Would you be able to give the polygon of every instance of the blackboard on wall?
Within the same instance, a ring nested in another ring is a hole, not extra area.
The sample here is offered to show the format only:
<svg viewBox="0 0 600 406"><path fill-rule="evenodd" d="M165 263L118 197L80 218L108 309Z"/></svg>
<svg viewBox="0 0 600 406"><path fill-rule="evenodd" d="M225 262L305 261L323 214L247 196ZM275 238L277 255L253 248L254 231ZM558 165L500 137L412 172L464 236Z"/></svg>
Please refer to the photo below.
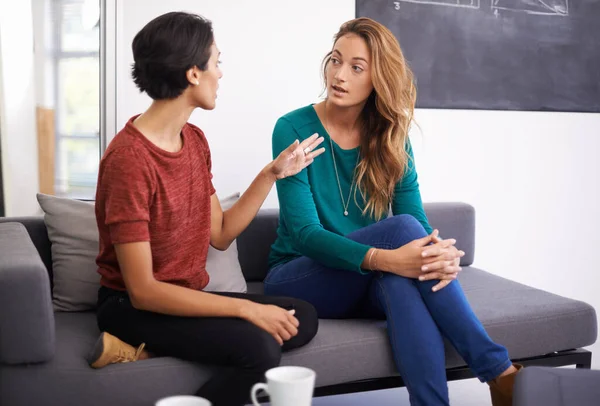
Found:
<svg viewBox="0 0 600 406"><path fill-rule="evenodd" d="M600 0L356 0L356 17L370 17L388 27L396 36L415 75L418 89L417 107L428 108L546 111L600 112Z"/></svg>

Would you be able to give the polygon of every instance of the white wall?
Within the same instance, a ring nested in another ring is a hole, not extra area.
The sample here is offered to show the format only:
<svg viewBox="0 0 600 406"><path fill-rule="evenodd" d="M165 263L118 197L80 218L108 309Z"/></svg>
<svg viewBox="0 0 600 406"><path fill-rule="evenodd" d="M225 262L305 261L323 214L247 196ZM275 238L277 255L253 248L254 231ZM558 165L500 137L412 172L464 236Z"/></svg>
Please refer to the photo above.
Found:
<svg viewBox="0 0 600 406"><path fill-rule="evenodd" d="M600 281L596 249L600 246L600 197L598 152L600 148L600 114L532 113L528 112L419 110L416 117L423 133L414 132L413 140L424 201L464 201L473 205L477 212L477 248L475 265L505 277L590 303L600 310L600 296L594 293ZM321 91L320 63L341 23L354 17L354 0L284 2L280 1L210 1L176 0L168 1L129 0L120 4L119 17L117 72L118 89L117 124L121 127L129 117L145 108L150 100L137 92L128 74L132 60L130 45L134 35L150 19L166 11L185 10L200 13L213 20L217 43L222 52L224 74L215 111L194 113L191 120L205 130L212 150L215 185L220 195L245 189L253 177L270 158L270 137L276 118L293 109L318 100ZM265 203L266 207L277 207L274 190ZM600 369L600 357L595 357L594 366Z"/></svg>
<svg viewBox="0 0 600 406"><path fill-rule="evenodd" d="M48 108L54 108L55 103L54 86L54 64L52 60L53 45L53 14L51 0L31 0L32 6L32 13L34 28L34 40L35 50L34 54L35 78L35 98L37 106Z"/></svg>
<svg viewBox="0 0 600 406"><path fill-rule="evenodd" d="M413 138L424 201L464 201L474 205L477 215L475 266L514 280L561 295L585 301L600 311L600 298L596 288L600 283L600 267L596 258L600 240L600 165L597 157L600 150L600 114L420 110L416 115L424 133ZM596 344L590 349L596 353L592 366L600 370L600 345Z"/></svg>
<svg viewBox="0 0 600 406"><path fill-rule="evenodd" d="M213 21L216 42L222 53L221 59L224 76L220 83L216 110L211 112L195 111L190 120L201 127L206 134L212 150L214 180L218 193L223 196L239 190L243 191L257 174L271 159L271 134L276 119L292 109L317 101L321 90L320 73L320 60L331 47L331 39L341 24L354 16L354 2L350 0L330 0L284 1L274 0L250 1L236 0L228 2L183 0L161 1L128 0L120 2L118 45L121 49L121 57L117 56L117 126L121 127L130 116L142 111L149 103L147 96L139 94L130 78L129 68L132 62L131 42L136 33L151 19L164 12L181 10L200 13ZM265 204L271 207L278 205L274 190Z"/></svg>
<svg viewBox="0 0 600 406"><path fill-rule="evenodd" d="M37 213L39 207L36 200L36 194L39 190L35 104L32 10L31 1L2 2L0 4L0 118L2 145L2 164L5 198L6 216L31 215Z"/></svg>

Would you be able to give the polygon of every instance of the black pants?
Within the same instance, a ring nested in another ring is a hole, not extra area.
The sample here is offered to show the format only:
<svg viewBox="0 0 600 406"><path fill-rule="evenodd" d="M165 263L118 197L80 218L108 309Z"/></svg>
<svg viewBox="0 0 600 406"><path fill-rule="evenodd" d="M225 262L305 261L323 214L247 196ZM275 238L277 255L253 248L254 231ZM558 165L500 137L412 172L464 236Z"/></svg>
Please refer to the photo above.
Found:
<svg viewBox="0 0 600 406"><path fill-rule="evenodd" d="M279 365L282 352L305 345L316 335L318 324L317 314L312 305L298 299L239 293L217 293L224 296L247 299L257 303L272 304L287 309L295 309L295 316L300 322L298 334L281 347L270 334L251 323L237 318L196 318L172 316L134 309L126 293L102 287L99 292L97 317L100 330L109 332L135 347L145 341L147 349L158 356L172 356L209 365L228 367L220 369L195 394L209 400L216 406L237 406L249 403L249 392L254 383L264 381L264 373L269 369Z"/></svg>

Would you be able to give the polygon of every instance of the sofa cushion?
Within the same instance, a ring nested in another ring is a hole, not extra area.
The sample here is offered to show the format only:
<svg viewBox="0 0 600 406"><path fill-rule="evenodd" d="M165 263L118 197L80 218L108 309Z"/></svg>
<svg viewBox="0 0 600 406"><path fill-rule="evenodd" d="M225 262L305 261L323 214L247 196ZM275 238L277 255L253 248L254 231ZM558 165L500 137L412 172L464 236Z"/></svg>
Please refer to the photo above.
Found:
<svg viewBox="0 0 600 406"><path fill-rule="evenodd" d="M211 375L215 370L197 364L169 357L160 357L132 363L110 365L101 369L93 369L87 364L86 357L99 335L94 312L57 312L56 317L56 349L55 356L49 363L11 366L0 365L0 390L3 405L33 405L56 406L72 405L103 406L110 405L151 406L162 397L181 394L194 394Z"/></svg>
<svg viewBox="0 0 600 406"><path fill-rule="evenodd" d="M53 303L56 311L82 311L95 309L100 278L97 270L96 259L99 248L99 238L95 214L95 207L93 203L42 194L37 194L38 201L44 213L44 220L46 224L51 245L53 276ZM246 292L246 283L242 273L238 258L237 242L235 240L225 252L209 247L206 267L211 280L206 289L212 291ZM239 199L239 193L221 199L222 206L227 209Z"/></svg>
<svg viewBox="0 0 600 406"><path fill-rule="evenodd" d="M471 305L493 340L507 347L510 356L514 359L538 356L557 351L583 347L594 343L597 337L595 310L587 304L523 285L471 267L464 267L460 277L460 282ZM370 320L320 320L318 333L314 340L304 347L284 355L282 363L286 365L301 365L317 370L317 387L351 381L396 375L384 321ZM451 345L446 341L446 364L448 368L464 366L465 362ZM249 291L258 293L261 289L260 283L249 283Z"/></svg>
<svg viewBox="0 0 600 406"><path fill-rule="evenodd" d="M126 398L128 405L151 405L159 397L175 394L192 394L215 370L195 364L167 357L151 359L128 364L111 365L100 370L88 368L85 358L99 334L94 313L56 313L56 356L50 363L17 367L0 365L0 385L21 390L0 389L0 393L10 396L5 403L18 405L41 404L52 406L79 403L92 406L109 404L120 405ZM596 316L593 308L586 304L522 285L474 268L464 267L460 277L460 281L471 304L492 338L507 347L512 358L522 358L589 345L596 340ZM373 378L396 375L384 321L370 320L321 320L317 336L306 346L283 354L282 364L308 366L317 372L317 386L322 386ZM464 366L464 360L446 343L446 367ZM260 292L261 283L248 283L249 292Z"/></svg>
<svg viewBox="0 0 600 406"><path fill-rule="evenodd" d="M22 223L0 223L0 310L0 358L0 363L15 364L25 363L44 362L54 357L55 336L54 323L54 313L52 308L49 278L45 268L27 231Z"/></svg>
<svg viewBox="0 0 600 406"><path fill-rule="evenodd" d="M563 350L579 348L593 344L597 338L597 321L595 309L586 303L557 295L538 289L471 267L465 267L459 278L469 302L479 318L492 338L507 347L512 358L524 358Z"/></svg>
<svg viewBox="0 0 600 406"><path fill-rule="evenodd" d="M53 276L53 304L56 311L80 311L95 308L100 278L95 261L99 251L99 240L93 203L41 194L37 194L37 199L44 213L44 220L46 224L51 245Z"/></svg>
<svg viewBox="0 0 600 406"><path fill-rule="evenodd" d="M600 402L600 371L583 369L564 369L544 367L528 367L518 374L515 383L513 405L518 406L597 406Z"/></svg>
<svg viewBox="0 0 600 406"><path fill-rule="evenodd" d="M234 240L230 246L226 251L220 251L210 246L208 250L206 268L210 277L210 281L204 290L218 292L234 292L245 293L247 290L247 285L239 263L237 240ZM223 210L227 210L239 200L240 192L219 200Z"/></svg>

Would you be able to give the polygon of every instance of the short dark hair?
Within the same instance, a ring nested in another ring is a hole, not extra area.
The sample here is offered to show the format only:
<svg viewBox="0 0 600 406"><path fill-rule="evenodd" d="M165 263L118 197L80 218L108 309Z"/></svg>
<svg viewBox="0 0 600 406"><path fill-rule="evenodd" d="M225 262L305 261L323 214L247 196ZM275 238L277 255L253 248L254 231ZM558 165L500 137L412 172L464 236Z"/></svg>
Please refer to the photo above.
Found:
<svg viewBox="0 0 600 406"><path fill-rule="evenodd" d="M132 76L135 83L141 92L146 92L153 100L170 99L175 98L182 94L189 84L185 74L189 69L195 66L202 70L206 70L211 53L211 46L214 40L214 36L211 22L199 15L182 12L170 12L157 17L144 26L136 35L132 43L134 62L132 66Z"/></svg>

